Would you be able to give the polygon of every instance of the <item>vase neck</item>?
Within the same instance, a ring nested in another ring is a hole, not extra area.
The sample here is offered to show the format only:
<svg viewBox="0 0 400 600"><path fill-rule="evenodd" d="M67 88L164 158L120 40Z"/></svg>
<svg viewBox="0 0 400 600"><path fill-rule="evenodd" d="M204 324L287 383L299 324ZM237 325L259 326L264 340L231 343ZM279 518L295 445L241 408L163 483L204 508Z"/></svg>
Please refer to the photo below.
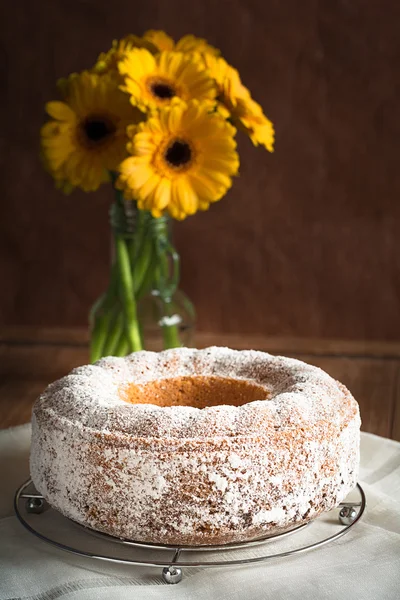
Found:
<svg viewBox="0 0 400 600"><path fill-rule="evenodd" d="M162 236L169 237L169 219L166 215L158 218L152 216L150 212L139 210L135 201L129 201L121 200L113 203L110 209L110 224L114 234L118 235L126 239L131 239L135 237L139 230L144 230L156 238Z"/></svg>
<svg viewBox="0 0 400 600"><path fill-rule="evenodd" d="M150 284L154 292L159 294L166 301L170 301L177 287L179 280L179 256L171 243L170 236L169 218L165 216L155 218L150 212L138 209L136 201L125 201L120 192L116 189L116 196L110 210L110 222L113 234L113 262L115 262L115 247L124 254L124 260L130 263L130 267L132 278L142 282L145 273L145 281L147 288Z"/></svg>
<svg viewBox="0 0 400 600"><path fill-rule="evenodd" d="M120 201L115 201L110 208L110 224L114 233L125 238L135 237L134 236L138 229L139 211L135 202L129 202L121 199Z"/></svg>

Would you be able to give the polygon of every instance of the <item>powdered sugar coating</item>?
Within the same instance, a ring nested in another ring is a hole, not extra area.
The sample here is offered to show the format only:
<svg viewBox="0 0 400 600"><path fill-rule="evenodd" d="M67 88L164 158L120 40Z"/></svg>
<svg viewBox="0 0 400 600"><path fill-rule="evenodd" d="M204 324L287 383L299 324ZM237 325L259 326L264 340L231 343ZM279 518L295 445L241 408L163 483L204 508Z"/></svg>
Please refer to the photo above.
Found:
<svg viewBox="0 0 400 600"><path fill-rule="evenodd" d="M159 353L139 352L122 359L111 357L74 370L71 374L48 387L34 406L31 460L31 472L35 485L53 505L66 515L82 523L111 534L137 540L167 543L214 543L250 539L275 529L281 529L307 520L339 503L356 483L359 458L359 407L346 388L321 370L296 360L254 351L239 351L214 347L202 350L180 348ZM266 387L265 397L239 407L224 405L201 409L181 406L129 405L119 397L118 388L128 382L142 384L159 379L194 375L217 376L253 381Z"/></svg>

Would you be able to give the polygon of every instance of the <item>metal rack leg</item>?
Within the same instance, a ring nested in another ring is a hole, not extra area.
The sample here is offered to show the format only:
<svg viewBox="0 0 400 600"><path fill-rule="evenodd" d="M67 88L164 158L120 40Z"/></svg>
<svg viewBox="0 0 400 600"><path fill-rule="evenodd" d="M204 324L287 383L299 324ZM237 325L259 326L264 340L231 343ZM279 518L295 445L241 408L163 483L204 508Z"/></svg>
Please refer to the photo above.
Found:
<svg viewBox="0 0 400 600"><path fill-rule="evenodd" d="M162 573L162 577L165 583L170 584L175 584L179 583L182 579L182 570L173 564L178 560L181 550L179 547L176 551L174 556L169 567L164 567Z"/></svg>
<svg viewBox="0 0 400 600"><path fill-rule="evenodd" d="M20 494L20 498L26 498L26 509L27 513L36 514L40 514L46 510L49 506L45 500L42 495L36 494L31 494L25 493L27 494Z"/></svg>
<svg viewBox="0 0 400 600"><path fill-rule="evenodd" d="M351 525L355 520L358 514L358 512L354 506L360 506L360 504L355 502L353 506L349 503L341 509L339 513L339 520L342 525L347 526Z"/></svg>

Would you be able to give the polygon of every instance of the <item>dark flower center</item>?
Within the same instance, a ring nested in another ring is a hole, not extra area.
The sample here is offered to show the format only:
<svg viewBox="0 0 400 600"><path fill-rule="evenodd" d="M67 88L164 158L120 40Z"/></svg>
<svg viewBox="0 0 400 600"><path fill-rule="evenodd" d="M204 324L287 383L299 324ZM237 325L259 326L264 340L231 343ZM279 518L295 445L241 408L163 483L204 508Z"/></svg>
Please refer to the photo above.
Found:
<svg viewBox="0 0 400 600"><path fill-rule="evenodd" d="M165 158L168 163L174 167L180 167L186 165L191 160L192 156L192 150L189 144L182 140L175 140L167 149L165 153Z"/></svg>
<svg viewBox="0 0 400 600"><path fill-rule="evenodd" d="M95 144L103 141L113 134L116 130L115 125L110 120L106 118L93 116L86 119L83 124L83 129L86 137L88 141Z"/></svg>
<svg viewBox="0 0 400 600"><path fill-rule="evenodd" d="M173 98L176 94L175 95L175 91L169 84L160 82L156 82L151 85L151 87L152 93L159 98L164 100L165 99L169 99Z"/></svg>

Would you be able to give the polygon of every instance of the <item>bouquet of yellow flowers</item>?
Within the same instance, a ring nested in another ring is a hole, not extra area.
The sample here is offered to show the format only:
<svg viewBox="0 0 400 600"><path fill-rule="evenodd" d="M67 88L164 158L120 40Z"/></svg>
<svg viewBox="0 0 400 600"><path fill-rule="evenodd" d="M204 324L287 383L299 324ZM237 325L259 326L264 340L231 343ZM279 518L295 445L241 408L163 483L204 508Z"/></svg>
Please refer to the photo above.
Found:
<svg viewBox="0 0 400 600"><path fill-rule="evenodd" d="M164 348L182 345L182 330L173 302L179 279L179 258L169 239L168 216L178 221L207 208L226 194L240 168L235 138L238 129L248 134L253 143L273 152L274 132L273 126L241 81L239 73L222 58L219 51L202 39L187 34L176 43L165 32L150 30L141 37L131 35L114 42L110 50L100 54L92 68L60 80L57 85L61 99L47 103L46 110L51 118L41 129L43 163L59 187L67 193L78 187L87 192L97 190L102 183L111 182L116 194L111 210L111 221L114 237L114 259L108 288L91 310L91 361L106 355L122 356L147 346L138 307L142 299L150 294L157 298L160 315L158 319ZM184 298L187 313L194 314L190 302Z"/></svg>

